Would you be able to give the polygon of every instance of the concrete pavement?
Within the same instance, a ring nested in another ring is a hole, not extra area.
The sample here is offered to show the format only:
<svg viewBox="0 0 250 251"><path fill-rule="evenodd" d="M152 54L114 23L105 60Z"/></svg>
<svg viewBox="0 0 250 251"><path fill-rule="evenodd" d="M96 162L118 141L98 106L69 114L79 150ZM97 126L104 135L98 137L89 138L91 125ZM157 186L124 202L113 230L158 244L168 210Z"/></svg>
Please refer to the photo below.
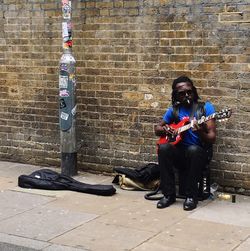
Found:
<svg viewBox="0 0 250 251"><path fill-rule="evenodd" d="M198 208L190 212L182 210L183 200L179 200L169 208L163 209L156 209L156 201L149 201L144 199L145 192L137 191L125 191L116 186L117 192L114 196L108 197L99 196L69 191L52 191L32 189L24 189L17 186L17 177L22 174L28 174L44 167L0 161L0 251L32 251L36 250L51 251L101 251L105 250L114 251L126 250L141 251L194 251L199 250L204 251L208 250L225 251L250 251L250 197L236 195L236 204L229 201L211 200L199 202ZM86 173L81 173L74 179L91 184L111 184L113 177ZM53 169L59 173L61 169Z"/></svg>

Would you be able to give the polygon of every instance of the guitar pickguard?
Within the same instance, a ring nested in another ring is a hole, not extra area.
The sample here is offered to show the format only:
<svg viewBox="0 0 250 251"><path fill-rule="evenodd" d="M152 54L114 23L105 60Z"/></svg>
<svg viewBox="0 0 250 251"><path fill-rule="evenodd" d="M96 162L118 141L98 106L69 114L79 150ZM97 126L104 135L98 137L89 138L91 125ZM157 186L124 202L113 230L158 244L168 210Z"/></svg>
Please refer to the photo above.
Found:
<svg viewBox="0 0 250 251"><path fill-rule="evenodd" d="M181 141L182 139L182 134L178 134L176 130L181 127L188 123L189 123L189 117L185 117L177 124L171 124L170 127L177 133L175 133L165 136L160 137L160 138L157 143L158 144L164 144L169 143L175 145Z"/></svg>

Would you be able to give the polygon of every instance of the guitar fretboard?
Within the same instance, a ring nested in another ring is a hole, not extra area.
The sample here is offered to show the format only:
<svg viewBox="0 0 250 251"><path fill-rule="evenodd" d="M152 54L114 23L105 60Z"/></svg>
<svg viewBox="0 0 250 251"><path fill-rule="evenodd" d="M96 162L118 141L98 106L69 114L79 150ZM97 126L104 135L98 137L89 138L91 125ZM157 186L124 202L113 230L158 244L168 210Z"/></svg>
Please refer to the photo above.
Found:
<svg viewBox="0 0 250 251"><path fill-rule="evenodd" d="M201 124L216 117L216 114L218 113L214 113L206 117L204 117L199 120L196 121L198 122L196 123ZM193 126L193 123L191 122L195 121L193 119L190 123L179 128L178 127L178 132L177 132L178 134L183 132L189 129Z"/></svg>

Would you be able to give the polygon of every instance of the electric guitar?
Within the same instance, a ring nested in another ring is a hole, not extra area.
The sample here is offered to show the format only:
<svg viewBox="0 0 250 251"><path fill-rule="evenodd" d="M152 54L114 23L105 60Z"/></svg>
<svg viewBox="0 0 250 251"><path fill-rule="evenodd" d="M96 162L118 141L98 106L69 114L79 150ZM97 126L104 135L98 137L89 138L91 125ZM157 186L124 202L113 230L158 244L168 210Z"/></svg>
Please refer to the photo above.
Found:
<svg viewBox="0 0 250 251"><path fill-rule="evenodd" d="M157 145L163 144L170 143L174 145L178 144L182 139L183 137L183 132L184 132L193 127L194 123L194 120L189 121L189 117L184 117L179 123L175 124L170 124L169 126L171 130L171 133L169 133L165 136L161 136L157 142ZM230 108L226 108L228 109L224 109L219 112L214 113L206 117L204 116L200 119L195 122L199 125L203 123L212 119L216 119L220 121L226 120L230 117L232 112Z"/></svg>

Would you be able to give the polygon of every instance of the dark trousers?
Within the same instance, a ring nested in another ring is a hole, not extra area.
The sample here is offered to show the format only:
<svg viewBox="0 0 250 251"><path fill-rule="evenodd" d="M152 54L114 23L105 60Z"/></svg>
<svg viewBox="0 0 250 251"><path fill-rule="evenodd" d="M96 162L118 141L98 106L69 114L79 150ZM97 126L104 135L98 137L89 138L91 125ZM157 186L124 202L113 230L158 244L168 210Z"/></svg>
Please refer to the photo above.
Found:
<svg viewBox="0 0 250 251"><path fill-rule="evenodd" d="M194 145L187 146L183 146L179 145L175 146L170 144L163 144L159 146L158 153L158 159L160 168L161 186L162 193L166 196L169 195L176 195L175 179L175 175L174 168L178 169L179 173L179 188L181 184L181 191L178 192L188 197L193 197L196 199L198 195L198 183L202 175L202 172L206 166L208 162L208 156L206 151L202 147Z"/></svg>

